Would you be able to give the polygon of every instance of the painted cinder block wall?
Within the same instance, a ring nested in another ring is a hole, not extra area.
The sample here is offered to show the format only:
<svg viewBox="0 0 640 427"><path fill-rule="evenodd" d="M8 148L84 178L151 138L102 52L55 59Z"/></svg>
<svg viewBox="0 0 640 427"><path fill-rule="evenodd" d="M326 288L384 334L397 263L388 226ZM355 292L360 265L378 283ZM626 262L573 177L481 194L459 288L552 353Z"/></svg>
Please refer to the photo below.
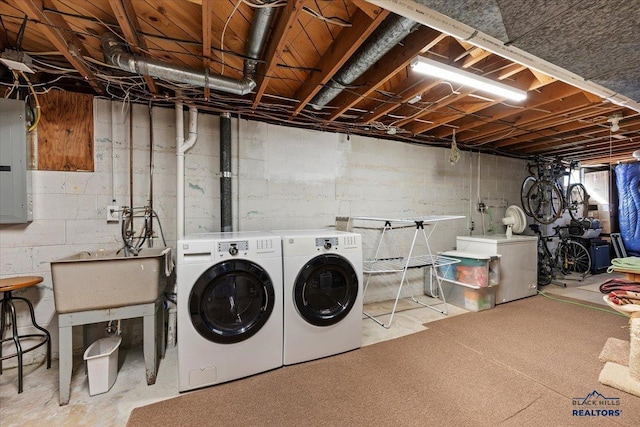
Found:
<svg viewBox="0 0 640 427"><path fill-rule="evenodd" d="M520 185L526 174L525 161L464 151L456 165L449 164L449 149L420 146L395 141L299 129L234 118L232 122L233 167L233 228L240 231L316 228L333 227L337 216L380 216L394 218L433 214L465 215L466 219L443 222L438 225L429 241L432 252L454 249L456 235L468 235L471 209L476 234L482 234L482 216L475 211L479 195L491 209L495 232L505 232L500 220L508 204L519 204ZM50 261L84 250L113 249L121 247L120 224L106 222L107 205L130 205L129 186L129 115L127 105L102 99L94 99L95 172L32 171L33 223L0 226L0 277L35 274L45 277L41 284L22 293L34 302L38 322L49 329L53 338L53 353L57 357L58 337L50 265ZM219 119L217 115L199 113L198 118L198 141L185 157L185 233L220 231L219 191ZM154 157L153 180L153 208L159 216L167 245L176 248L176 148L175 115L174 108L154 107L152 111ZM135 207L149 205L150 114L147 105L133 105L133 203ZM396 290L394 278L371 283L365 302L393 299ZM363 234L365 257L373 253L379 232L373 225L354 222L354 230ZM414 231L410 228L398 231L397 240L401 250L406 250ZM414 271L407 291L421 292L422 272ZM124 330L135 343L141 333L133 320ZM19 311L20 333L27 333L28 312ZM42 352L28 352L27 362L42 358ZM82 346L79 331L74 331L76 351ZM489 216L485 215L485 230L489 225ZM185 131L189 125L185 108ZM418 251L427 250L421 242ZM159 237L154 246L162 246Z"/></svg>

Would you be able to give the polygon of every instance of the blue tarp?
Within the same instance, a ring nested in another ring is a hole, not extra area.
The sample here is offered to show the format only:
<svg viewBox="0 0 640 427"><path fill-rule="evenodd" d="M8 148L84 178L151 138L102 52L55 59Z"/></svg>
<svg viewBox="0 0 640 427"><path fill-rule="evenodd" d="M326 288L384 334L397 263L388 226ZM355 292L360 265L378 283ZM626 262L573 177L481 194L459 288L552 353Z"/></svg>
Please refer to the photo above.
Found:
<svg viewBox="0 0 640 427"><path fill-rule="evenodd" d="M619 196L618 209L618 214L620 233L628 255L640 255L640 162L623 164L615 166L616 182Z"/></svg>

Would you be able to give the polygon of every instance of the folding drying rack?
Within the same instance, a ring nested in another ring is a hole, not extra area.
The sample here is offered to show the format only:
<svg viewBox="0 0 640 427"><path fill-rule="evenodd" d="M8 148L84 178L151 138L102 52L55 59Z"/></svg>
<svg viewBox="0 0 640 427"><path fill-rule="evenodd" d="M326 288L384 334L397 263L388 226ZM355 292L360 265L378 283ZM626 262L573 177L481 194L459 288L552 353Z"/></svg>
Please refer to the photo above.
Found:
<svg viewBox="0 0 640 427"><path fill-rule="evenodd" d="M394 303L389 320L386 324L374 316L366 312L362 313L387 329L391 326L404 283L407 281L407 269L429 267L436 270L436 278L439 294L444 305L444 311L433 306L417 300L413 294L410 297L413 302L446 315L448 311L446 301L441 287L442 277L437 273L443 269L445 273L452 265L461 262L457 259L441 255L433 255L429 243L429 239L440 221L466 218L464 216L450 215L430 215L426 216L394 219L377 217L351 217L352 220L372 221L384 223L373 260L365 260L363 264L363 273L367 275L364 290L365 296L367 291L370 279L373 274L392 273L402 273ZM395 241L394 224L405 227L409 224L415 224L415 230L409 252L406 256L401 256ZM389 235L396 254L392 257L379 258L381 247L385 238L385 234ZM419 233L423 236L428 253L424 255L414 255L414 249ZM424 225L433 225L427 234Z"/></svg>

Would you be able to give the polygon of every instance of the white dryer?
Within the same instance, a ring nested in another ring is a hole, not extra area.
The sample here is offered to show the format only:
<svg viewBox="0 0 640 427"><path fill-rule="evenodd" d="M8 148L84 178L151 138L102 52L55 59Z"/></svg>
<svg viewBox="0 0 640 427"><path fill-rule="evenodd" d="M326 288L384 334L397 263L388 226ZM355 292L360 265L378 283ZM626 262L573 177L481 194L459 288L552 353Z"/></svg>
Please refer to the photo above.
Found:
<svg viewBox="0 0 640 427"><path fill-rule="evenodd" d="M177 319L179 392L233 380L269 370L282 366L283 334L282 262L280 237L270 233L260 232L228 232L224 233L205 233L188 235L178 242L177 269Z"/></svg>
<svg viewBox="0 0 640 427"><path fill-rule="evenodd" d="M284 346L283 361L285 365L289 365L333 355L361 347L363 290L362 286L362 247L360 234L328 230L295 230L293 231L273 231L282 237L284 290Z"/></svg>

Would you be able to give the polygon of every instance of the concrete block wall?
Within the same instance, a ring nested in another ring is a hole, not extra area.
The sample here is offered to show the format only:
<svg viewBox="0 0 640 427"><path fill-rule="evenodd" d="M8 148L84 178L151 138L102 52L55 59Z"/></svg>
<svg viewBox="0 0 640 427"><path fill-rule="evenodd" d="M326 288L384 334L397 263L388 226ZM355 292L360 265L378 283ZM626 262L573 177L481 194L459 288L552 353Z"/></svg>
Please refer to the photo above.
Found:
<svg viewBox="0 0 640 427"><path fill-rule="evenodd" d="M491 210L495 231L505 232L500 221L508 204L519 204L520 185L527 173L524 161L463 151L457 165L449 164L449 149L420 146L382 139L298 129L248 120L232 118L233 174L233 228L242 231L333 227L337 216L385 216L395 218L434 214L464 215L468 218L439 223L429 240L431 252L454 249L456 235L469 235L470 216L474 224L474 234L482 234L482 216L475 210L479 195ZM0 277L36 274L44 277L43 283L22 293L34 302L38 321L52 333L54 357L57 353L57 317L54 304L50 262L80 251L118 248L122 246L119 223L106 222L107 205L130 206L130 134L128 105L97 98L94 103L95 172L32 171L34 210L33 223L0 226ZM151 113L146 105L133 105L133 207L144 207L150 203L150 123L153 122L153 208L159 218L167 245L176 248L176 154L175 113L174 108L154 107ZM220 231L219 188L219 116L199 113L198 118L198 141L185 157L185 233ZM366 302L395 298L395 281L371 283ZM356 232L362 232L366 256L373 253L380 231L371 224L354 224ZM414 229L401 229L396 236L400 250L407 250ZM422 290L422 272L413 270L407 292ZM138 323L130 322L123 331L135 342L142 334ZM26 333L29 313L20 311L21 333ZM155 246L162 246L160 227L156 227ZM42 353L29 352L29 360L42 359ZM76 330L75 349L80 350L81 340ZM420 241L416 250L426 252L426 246ZM185 108L185 129L188 129L187 112ZM485 215L485 232L490 219Z"/></svg>

